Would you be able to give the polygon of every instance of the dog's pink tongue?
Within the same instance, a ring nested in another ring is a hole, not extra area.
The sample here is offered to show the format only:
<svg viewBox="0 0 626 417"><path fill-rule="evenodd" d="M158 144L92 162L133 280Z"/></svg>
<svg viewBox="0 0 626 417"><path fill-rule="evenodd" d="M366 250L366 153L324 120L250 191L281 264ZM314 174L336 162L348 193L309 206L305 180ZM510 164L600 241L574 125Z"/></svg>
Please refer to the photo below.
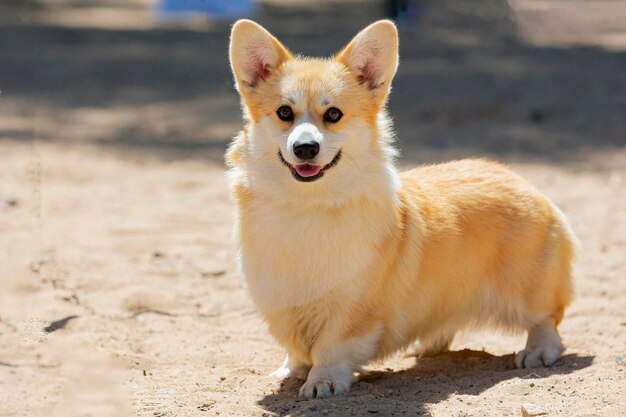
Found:
<svg viewBox="0 0 626 417"><path fill-rule="evenodd" d="M298 174L303 177L311 177L317 175L320 171L322 167L318 165L302 164L298 165L295 165L295 169Z"/></svg>

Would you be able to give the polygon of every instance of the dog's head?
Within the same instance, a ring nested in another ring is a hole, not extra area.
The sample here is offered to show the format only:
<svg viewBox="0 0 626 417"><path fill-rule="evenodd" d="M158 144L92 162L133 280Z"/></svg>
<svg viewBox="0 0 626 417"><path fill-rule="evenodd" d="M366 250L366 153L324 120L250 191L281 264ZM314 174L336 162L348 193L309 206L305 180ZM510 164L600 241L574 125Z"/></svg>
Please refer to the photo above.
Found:
<svg viewBox="0 0 626 417"><path fill-rule="evenodd" d="M249 122L244 135L240 136L231 147L227 159L232 167L245 169L248 183L257 184L270 192L283 195L289 191L293 197L304 199L327 199L331 193L336 202L367 190L378 176L384 175L393 159L394 152L389 142L390 133L384 107L398 63L398 39L396 27L389 21L378 21L360 32L340 53L329 59L313 59L294 56L273 36L261 26L249 20L240 20L233 26L230 47L230 60L237 88L241 96L245 115Z"/></svg>

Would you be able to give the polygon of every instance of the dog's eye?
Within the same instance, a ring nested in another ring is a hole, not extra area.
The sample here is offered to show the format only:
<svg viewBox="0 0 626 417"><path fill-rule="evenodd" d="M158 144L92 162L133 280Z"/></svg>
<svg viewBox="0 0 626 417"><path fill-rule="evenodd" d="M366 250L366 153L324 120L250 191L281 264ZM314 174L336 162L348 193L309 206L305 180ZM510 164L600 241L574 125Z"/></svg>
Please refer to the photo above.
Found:
<svg viewBox="0 0 626 417"><path fill-rule="evenodd" d="M342 118L343 114L340 110L334 107L330 107L332 108L327 109L323 116L324 122L332 123L336 123Z"/></svg>
<svg viewBox="0 0 626 417"><path fill-rule="evenodd" d="M293 121L294 119L294 114L292 109L288 106L283 106L279 107L276 113L280 120L285 121Z"/></svg>

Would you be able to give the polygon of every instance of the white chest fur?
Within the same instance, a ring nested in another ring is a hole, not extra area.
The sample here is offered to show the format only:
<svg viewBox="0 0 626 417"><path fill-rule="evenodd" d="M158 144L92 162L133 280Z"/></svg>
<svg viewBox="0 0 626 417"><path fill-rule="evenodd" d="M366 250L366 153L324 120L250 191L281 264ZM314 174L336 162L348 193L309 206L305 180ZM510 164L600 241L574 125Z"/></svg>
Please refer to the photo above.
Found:
<svg viewBox="0 0 626 417"><path fill-rule="evenodd" d="M315 211L311 210L279 209L273 204L256 204L243 213L239 226L240 259L242 270L252 296L259 308L271 310L306 304L319 298L337 286L358 290L358 285L351 285L357 277L361 276L376 260L377 247L391 226L385 219L394 215L381 216L382 207L374 206L367 210L356 210L346 207L340 209Z"/></svg>

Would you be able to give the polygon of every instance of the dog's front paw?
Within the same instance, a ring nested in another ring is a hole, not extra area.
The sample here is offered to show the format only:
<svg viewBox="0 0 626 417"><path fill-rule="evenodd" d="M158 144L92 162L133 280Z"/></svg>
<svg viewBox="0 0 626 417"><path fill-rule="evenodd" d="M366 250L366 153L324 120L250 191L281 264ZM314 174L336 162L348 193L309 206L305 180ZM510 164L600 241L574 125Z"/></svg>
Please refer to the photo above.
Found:
<svg viewBox="0 0 626 417"><path fill-rule="evenodd" d="M351 384L339 381L334 381L322 379L318 379L314 380L307 380L300 389L299 396L309 398L326 398L334 394L335 395L343 394L348 392Z"/></svg>
<svg viewBox="0 0 626 417"><path fill-rule="evenodd" d="M301 397L312 398L326 398L332 395L337 395L347 393L354 379L354 376L350 367L345 364L333 367L313 367L309 373L307 380L301 388L299 393Z"/></svg>
<svg viewBox="0 0 626 417"><path fill-rule="evenodd" d="M548 367L554 364L560 356L563 350L562 346L538 346L531 348L527 348L517 353L515 357L515 364L517 368L533 368Z"/></svg>

